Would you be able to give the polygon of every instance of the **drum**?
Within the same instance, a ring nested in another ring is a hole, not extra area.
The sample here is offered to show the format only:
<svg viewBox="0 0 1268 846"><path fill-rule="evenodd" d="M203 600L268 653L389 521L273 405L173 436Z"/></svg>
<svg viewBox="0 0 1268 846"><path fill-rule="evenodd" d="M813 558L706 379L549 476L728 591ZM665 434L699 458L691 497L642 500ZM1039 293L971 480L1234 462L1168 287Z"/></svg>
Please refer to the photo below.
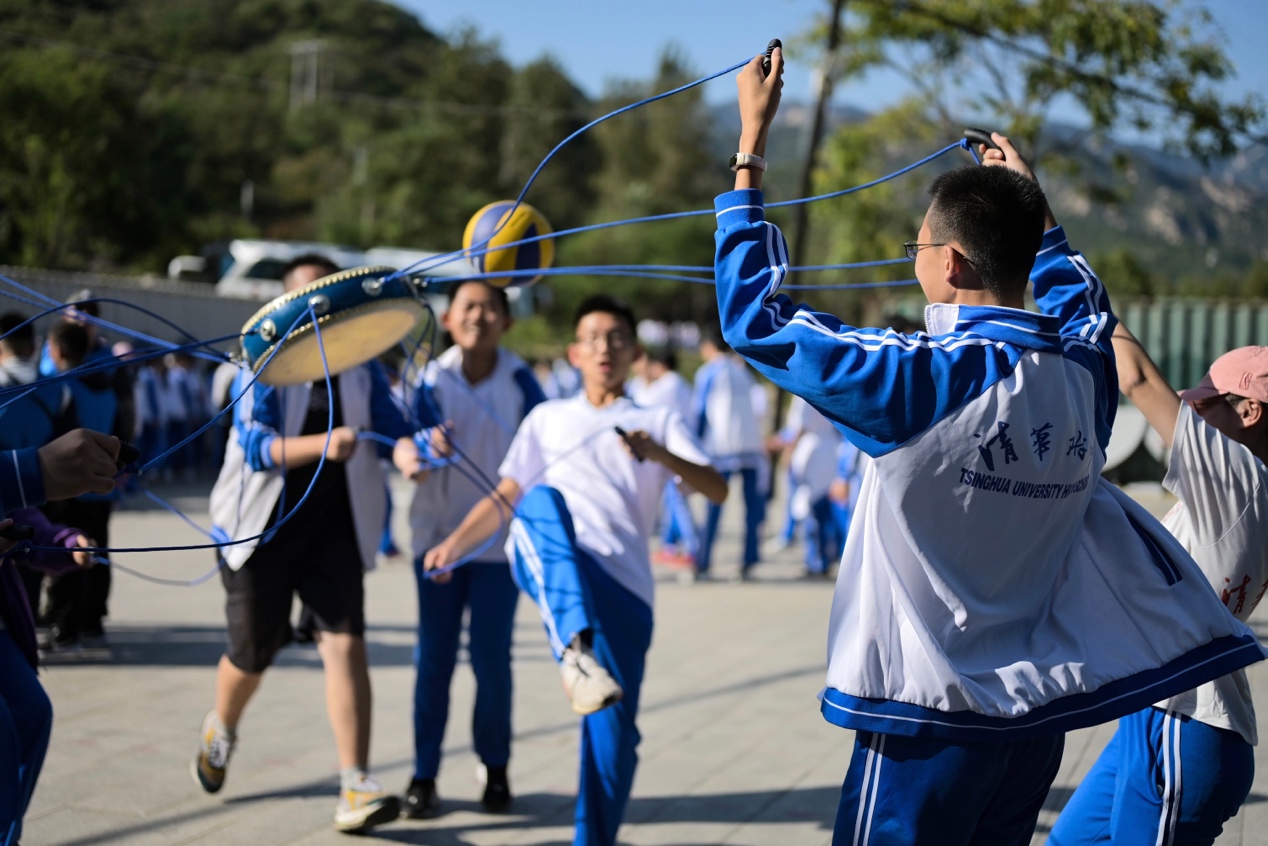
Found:
<svg viewBox="0 0 1268 846"><path fill-rule="evenodd" d="M389 278L395 269L377 266L358 268L323 277L302 288L278 297L255 314L243 327L241 345L246 362L264 384L275 386L293 385L323 379L327 369L332 376L368 361L393 347L413 331L427 311L416 292L415 283L406 278ZM315 314L321 337L320 348L312 321ZM326 364L321 360L324 348Z"/></svg>

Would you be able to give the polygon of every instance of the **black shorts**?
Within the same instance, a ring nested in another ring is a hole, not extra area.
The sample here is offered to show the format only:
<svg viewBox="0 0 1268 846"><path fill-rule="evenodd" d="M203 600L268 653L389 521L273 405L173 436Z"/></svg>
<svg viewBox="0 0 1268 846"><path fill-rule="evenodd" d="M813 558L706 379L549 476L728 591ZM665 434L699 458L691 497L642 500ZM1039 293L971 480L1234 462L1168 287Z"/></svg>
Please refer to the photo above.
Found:
<svg viewBox="0 0 1268 846"><path fill-rule="evenodd" d="M226 655L234 666L245 672L258 673L266 669L279 649L296 639L290 620L294 595L298 594L303 606L300 629L365 636L363 568L354 532L348 530L326 533L313 529L311 543L278 543L279 537L257 547L241 569L222 568L221 575L227 594L228 647Z"/></svg>

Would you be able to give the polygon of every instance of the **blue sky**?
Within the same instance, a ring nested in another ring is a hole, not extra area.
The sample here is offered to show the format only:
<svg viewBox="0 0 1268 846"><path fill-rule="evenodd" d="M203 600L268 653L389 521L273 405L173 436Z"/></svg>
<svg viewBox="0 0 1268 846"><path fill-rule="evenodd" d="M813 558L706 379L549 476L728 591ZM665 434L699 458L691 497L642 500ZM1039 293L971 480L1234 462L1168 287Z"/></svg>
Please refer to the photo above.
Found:
<svg viewBox="0 0 1268 846"><path fill-rule="evenodd" d="M617 3L604 0L540 0L536 2L506 0L397 0L399 5L418 14L426 26L445 35L464 24L472 24L483 37L497 39L503 54L516 66L551 53L579 85L593 96L602 92L605 82L615 78L649 79L666 44L677 44L700 75L723 69L762 49L771 37L788 37L804 31L827 6L826 0L641 0L635 3ZM1239 75L1224 87L1230 95L1268 91L1268 51L1264 50L1264 34L1268 32L1268 0L1214 0L1206 4L1228 38L1227 49ZM837 90L835 101L867 108L895 100L905 91L900 80L891 74L880 74ZM805 100L811 96L810 68L791 62L786 77L785 96ZM725 102L734 96L734 79L727 77L709 84L705 96L712 102Z"/></svg>

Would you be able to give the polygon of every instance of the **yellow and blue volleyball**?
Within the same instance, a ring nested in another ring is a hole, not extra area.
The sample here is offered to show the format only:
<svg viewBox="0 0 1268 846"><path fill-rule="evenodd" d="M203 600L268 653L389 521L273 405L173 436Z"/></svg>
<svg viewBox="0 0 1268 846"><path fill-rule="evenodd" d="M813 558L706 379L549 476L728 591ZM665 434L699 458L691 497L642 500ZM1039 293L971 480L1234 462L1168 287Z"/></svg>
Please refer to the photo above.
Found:
<svg viewBox="0 0 1268 846"><path fill-rule="evenodd" d="M468 258L480 273L539 270L551 267L554 256L554 244L552 238L520 244L515 242L553 233L553 229L540 212L528 204L505 200L488 204L479 210L469 221L463 234L463 248ZM530 285L541 277L526 274L520 275L487 278L486 282L499 287L510 285Z"/></svg>

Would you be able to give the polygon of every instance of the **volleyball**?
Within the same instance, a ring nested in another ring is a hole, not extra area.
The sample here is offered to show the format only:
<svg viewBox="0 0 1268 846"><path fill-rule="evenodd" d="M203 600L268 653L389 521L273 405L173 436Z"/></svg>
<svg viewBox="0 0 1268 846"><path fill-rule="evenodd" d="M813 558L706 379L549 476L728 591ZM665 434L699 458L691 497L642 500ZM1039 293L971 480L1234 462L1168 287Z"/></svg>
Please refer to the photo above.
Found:
<svg viewBox="0 0 1268 846"><path fill-rule="evenodd" d="M519 244L515 242L552 233L553 229L541 213L529 204L505 200L491 203L480 209L469 221L463 234L463 248L468 258L480 273L541 270L552 266L554 255L554 242L548 239ZM526 274L502 277L491 277L483 281L499 287L510 285L529 285L539 280L541 275L531 276Z"/></svg>

